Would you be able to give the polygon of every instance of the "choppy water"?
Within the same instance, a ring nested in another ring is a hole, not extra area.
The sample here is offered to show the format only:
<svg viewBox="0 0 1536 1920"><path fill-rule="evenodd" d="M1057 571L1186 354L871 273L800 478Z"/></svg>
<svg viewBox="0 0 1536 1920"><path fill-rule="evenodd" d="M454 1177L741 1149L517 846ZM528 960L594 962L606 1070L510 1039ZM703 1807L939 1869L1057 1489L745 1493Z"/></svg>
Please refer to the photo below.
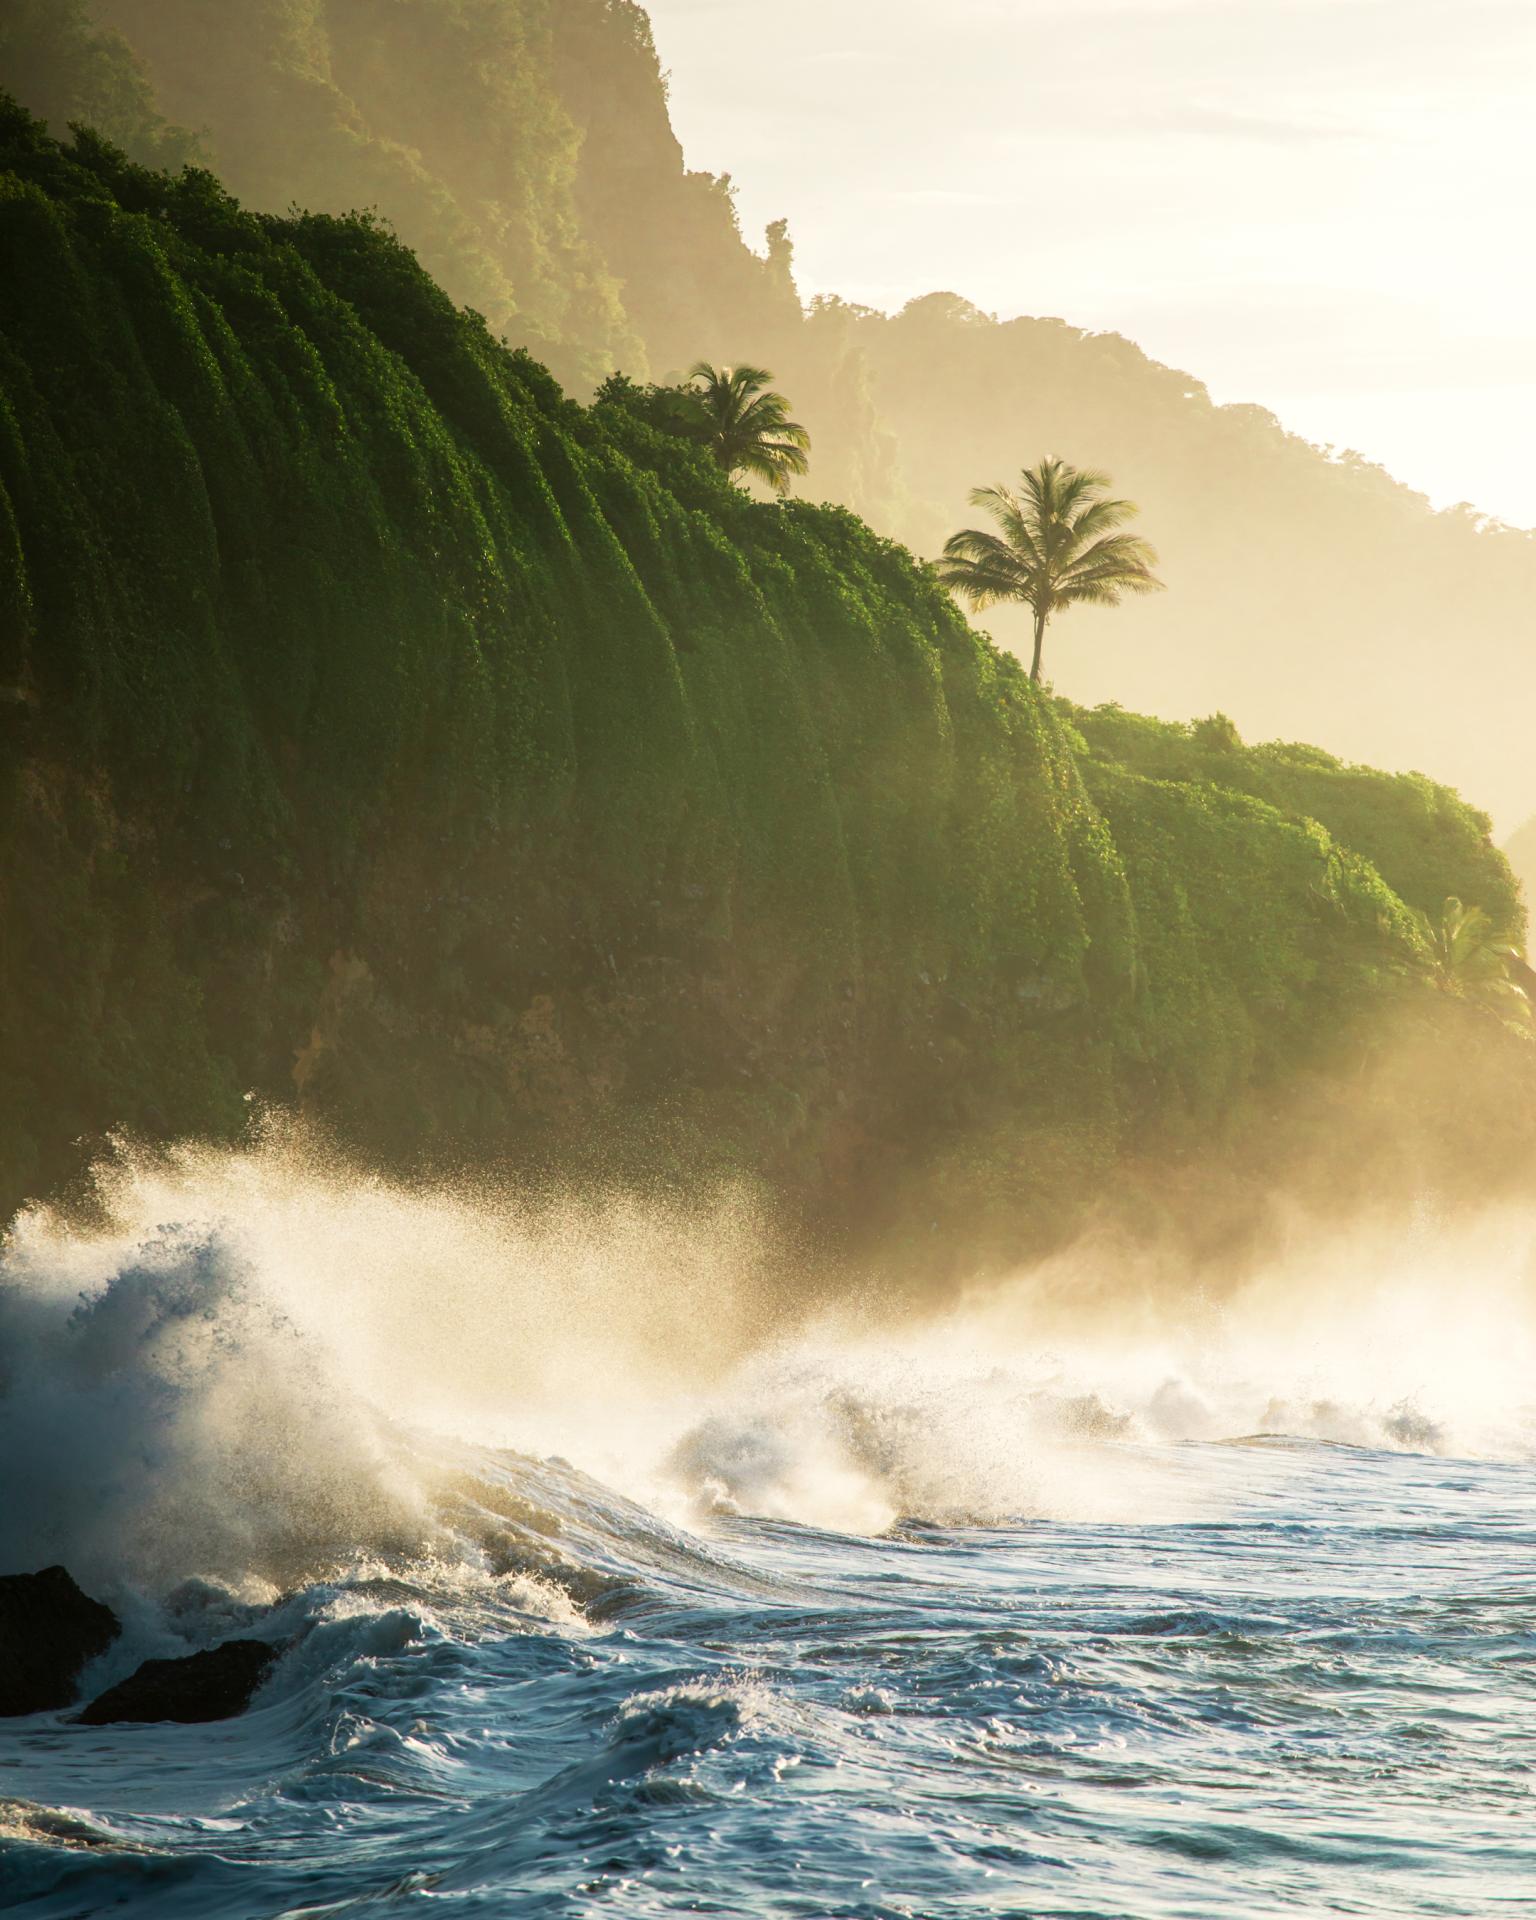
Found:
<svg viewBox="0 0 1536 1920"><path fill-rule="evenodd" d="M220 1726L83 1729L60 1713L0 1724L0 1908L44 1920L100 1914L259 1920L328 1914L922 1916L1377 1916L1536 1914L1536 1489L1521 1408L1507 1402L1475 1450L1436 1417L1434 1381L1410 1404L1395 1377L1352 1405L1232 1371L1231 1348L1178 1377L1097 1352L1105 1390L1027 1348L967 1363L940 1326L874 1359L802 1340L737 1370L715 1392L625 1406L617 1438L590 1395L588 1465L425 1435L351 1402L315 1356L314 1336L227 1242L177 1231L125 1248L73 1248L45 1234L12 1250L0 1302L9 1379L0 1395L0 1570L61 1556L126 1613L125 1639L87 1678L103 1686L145 1657L248 1631L289 1648L248 1714ZM1239 1412L1253 1397L1307 1432L1224 1435L1218 1359ZM1490 1334L1484 1385L1529 1358L1520 1324Z"/></svg>

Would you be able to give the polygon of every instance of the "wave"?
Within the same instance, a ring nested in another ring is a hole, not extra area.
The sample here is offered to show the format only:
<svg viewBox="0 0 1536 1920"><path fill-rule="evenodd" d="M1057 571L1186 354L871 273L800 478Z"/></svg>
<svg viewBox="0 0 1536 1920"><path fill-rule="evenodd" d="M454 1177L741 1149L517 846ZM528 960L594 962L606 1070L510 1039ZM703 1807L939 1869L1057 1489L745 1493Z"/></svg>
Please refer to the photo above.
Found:
<svg viewBox="0 0 1536 1920"><path fill-rule="evenodd" d="M65 1259L44 1259L34 1241L11 1253L0 1290L0 1350L6 1357L0 1413L0 1554L9 1566L66 1561L81 1579L132 1578L156 1584L191 1573L283 1585L296 1573L364 1545L419 1551L431 1536L427 1504L375 1409L337 1387L335 1373L263 1291L260 1275L209 1224L165 1227L126 1253L103 1247L107 1273L92 1278L78 1248Z"/></svg>
<svg viewBox="0 0 1536 1920"><path fill-rule="evenodd" d="M195 1637L344 1570L442 1565L457 1583L523 1581L527 1606L602 1617L630 1603L648 1579L748 1578L710 1558L737 1513L866 1535L918 1520L946 1526L1025 1518L1180 1517L1211 1496L1193 1493L1169 1445L1279 1432L1376 1448L1529 1458L1536 1440L1532 1219L1510 1213L1445 1230L1425 1221L1306 1244L1228 1300L1181 1298L1125 1261L1080 1250L1030 1274L975 1287L942 1309L786 1308L763 1288L766 1233L737 1197L687 1215L637 1206L518 1210L503 1197L401 1187L336 1168L289 1135L245 1153L122 1154L99 1174L99 1217L88 1229L38 1209L16 1223L0 1267L0 1569L64 1562L89 1589L155 1596L163 1630Z"/></svg>

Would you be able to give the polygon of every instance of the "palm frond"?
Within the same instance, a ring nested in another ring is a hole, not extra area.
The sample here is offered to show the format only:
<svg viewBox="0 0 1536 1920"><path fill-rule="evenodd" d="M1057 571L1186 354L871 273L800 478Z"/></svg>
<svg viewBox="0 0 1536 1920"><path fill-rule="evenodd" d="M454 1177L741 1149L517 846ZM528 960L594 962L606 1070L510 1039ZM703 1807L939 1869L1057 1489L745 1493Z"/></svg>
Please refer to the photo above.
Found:
<svg viewBox="0 0 1536 1920"><path fill-rule="evenodd" d="M1014 542L984 529L969 528L960 530L947 541L943 551L946 558L964 557L982 563L1010 567L1022 580L1037 569L1037 557Z"/></svg>
<svg viewBox="0 0 1536 1920"><path fill-rule="evenodd" d="M994 566L983 560L954 558L941 560L937 568L939 580L951 590L963 596L978 610L1004 602L1025 600L1027 591L1014 571Z"/></svg>
<svg viewBox="0 0 1536 1920"><path fill-rule="evenodd" d="M937 570L940 581L977 608L1005 600L1028 605L1035 611L1035 655L1030 677L1039 680L1045 622L1053 610L1076 604L1117 604L1122 594L1157 591L1164 584L1155 577L1156 552L1142 538L1115 531L1138 513L1134 502L1108 497L1110 477L1098 469L1079 469L1057 456L1049 456L1021 472L1017 490L1001 484L971 490L970 502L990 515L999 531L964 528L947 540Z"/></svg>
<svg viewBox="0 0 1536 1920"><path fill-rule="evenodd" d="M1101 498L1088 505L1085 510L1072 519L1072 529L1075 541L1079 546L1094 539L1134 518L1139 510L1133 501Z"/></svg>
<svg viewBox="0 0 1536 1920"><path fill-rule="evenodd" d="M788 399L771 389L772 374L768 370L746 364L721 369L701 360L690 369L688 389L697 412L699 436L710 449L718 466L728 474L747 472L765 481L781 494L787 490L790 477L808 472L811 438L807 428L790 418Z"/></svg>
<svg viewBox="0 0 1536 1920"><path fill-rule="evenodd" d="M1134 592L1160 591L1164 585L1151 572L1158 556L1147 542L1134 535L1109 534L1096 541L1061 569L1057 582L1058 591L1068 593L1085 584L1112 585Z"/></svg>

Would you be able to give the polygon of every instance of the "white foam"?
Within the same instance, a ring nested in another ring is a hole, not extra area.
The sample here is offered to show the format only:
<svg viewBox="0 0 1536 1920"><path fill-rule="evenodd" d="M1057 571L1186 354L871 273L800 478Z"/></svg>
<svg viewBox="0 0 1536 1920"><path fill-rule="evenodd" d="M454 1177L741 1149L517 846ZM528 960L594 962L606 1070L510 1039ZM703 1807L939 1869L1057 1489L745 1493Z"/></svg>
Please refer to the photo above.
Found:
<svg viewBox="0 0 1536 1920"><path fill-rule="evenodd" d="M0 1269L0 1568L64 1561L86 1583L125 1579L161 1592L189 1575L209 1576L247 1598L358 1552L413 1553L435 1544L433 1459L405 1431L426 1428L569 1459L617 1490L691 1525L734 1510L871 1533L905 1516L965 1523L1031 1516L1141 1520L1188 1511L1191 1481L1168 1459L1168 1446L1275 1431L1386 1448L1528 1458L1536 1435L1536 1338L1530 1213L1505 1210L1454 1224L1414 1221L1294 1236L1293 1251L1221 1301L1194 1297L1130 1257L1079 1251L926 1312L872 1303L775 1326L776 1298L757 1285L770 1241L753 1213L731 1197L688 1212L634 1205L518 1207L503 1196L409 1188L351 1174L283 1134L254 1151L121 1158L100 1180L106 1225L85 1233L42 1211L17 1223Z"/></svg>

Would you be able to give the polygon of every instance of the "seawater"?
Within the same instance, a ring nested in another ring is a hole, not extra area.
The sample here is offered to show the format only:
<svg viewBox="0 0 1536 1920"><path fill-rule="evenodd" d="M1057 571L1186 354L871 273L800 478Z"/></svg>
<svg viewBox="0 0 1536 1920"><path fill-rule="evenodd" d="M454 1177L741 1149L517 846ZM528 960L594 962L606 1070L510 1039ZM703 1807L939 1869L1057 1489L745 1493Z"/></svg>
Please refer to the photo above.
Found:
<svg viewBox="0 0 1536 1920"><path fill-rule="evenodd" d="M1529 1221L1514 1219L1298 1253L1241 1302L1177 1310L1133 1284L1093 1288L1022 1281L887 1323L876 1312L741 1318L718 1215L704 1238L631 1218L465 1221L462 1204L293 1175L291 1166L200 1157L118 1180L113 1225L84 1234L38 1215L12 1235L0 1284L0 1572L61 1560L125 1618L124 1639L85 1676L89 1692L154 1656L249 1633L286 1649L248 1713L218 1726L81 1728L65 1712L0 1723L0 1909L51 1920L106 1914L249 1920L356 1914L1114 1917L1536 1914L1536 1520Z"/></svg>

